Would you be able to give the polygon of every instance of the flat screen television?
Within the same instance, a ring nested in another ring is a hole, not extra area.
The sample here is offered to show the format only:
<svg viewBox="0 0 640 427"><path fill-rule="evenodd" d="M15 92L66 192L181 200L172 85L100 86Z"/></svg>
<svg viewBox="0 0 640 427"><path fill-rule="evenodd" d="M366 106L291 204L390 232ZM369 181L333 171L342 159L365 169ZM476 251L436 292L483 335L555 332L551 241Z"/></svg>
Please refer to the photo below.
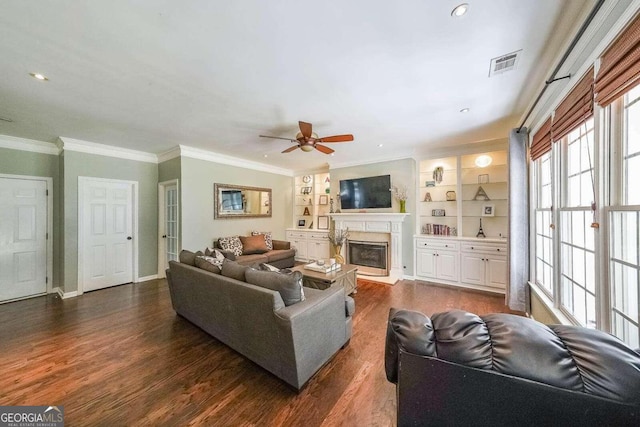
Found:
<svg viewBox="0 0 640 427"><path fill-rule="evenodd" d="M341 209L357 209L380 208L390 208L392 204L390 188L391 184L390 175L377 176L344 180L340 180L340 197Z"/></svg>

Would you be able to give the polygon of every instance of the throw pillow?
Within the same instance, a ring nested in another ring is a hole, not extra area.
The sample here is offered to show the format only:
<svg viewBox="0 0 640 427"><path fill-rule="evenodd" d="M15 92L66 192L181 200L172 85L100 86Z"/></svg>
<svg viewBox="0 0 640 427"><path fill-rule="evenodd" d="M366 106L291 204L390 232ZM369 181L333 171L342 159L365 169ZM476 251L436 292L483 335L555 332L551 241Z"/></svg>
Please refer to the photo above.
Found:
<svg viewBox="0 0 640 427"><path fill-rule="evenodd" d="M269 250L266 245L265 239L263 235L258 235L254 236L241 236L239 237L242 243L243 250L242 255L256 254L260 254L268 252Z"/></svg>
<svg viewBox="0 0 640 427"><path fill-rule="evenodd" d="M273 250L273 243L272 234L273 233L269 232L252 231L251 234L252 236L259 235L263 235L265 240L266 245L268 249L269 250Z"/></svg>
<svg viewBox="0 0 640 427"><path fill-rule="evenodd" d="M243 248L242 243L239 236L232 236L230 237L223 237L219 238L219 245L222 250L227 250L232 252L235 256L239 256L243 254Z"/></svg>
<svg viewBox="0 0 640 427"><path fill-rule="evenodd" d="M195 266L195 258L198 256L202 256L203 254L201 251L193 252L186 250L182 250L179 255L179 261L184 264L186 264L191 266Z"/></svg>
<svg viewBox="0 0 640 427"><path fill-rule="evenodd" d="M204 254L206 257L210 257L215 258L215 262L213 262L213 264L221 268L223 261L225 258L224 254L219 250L214 248L208 248L208 246L205 250Z"/></svg>
<svg viewBox="0 0 640 427"><path fill-rule="evenodd" d="M251 284L279 292L286 307L305 300L302 286L302 282L303 276L301 272L297 271L288 274L284 273L268 271L262 271L254 269L249 269L245 272L247 283Z"/></svg>
<svg viewBox="0 0 640 427"><path fill-rule="evenodd" d="M259 270L265 271L280 272L280 269L272 265L266 263L263 263L259 264Z"/></svg>
<svg viewBox="0 0 640 427"><path fill-rule="evenodd" d="M225 258L223 262L221 270L221 274L226 277L232 278L241 281L246 281L245 273L249 268L238 263L234 261L231 261Z"/></svg>
<svg viewBox="0 0 640 427"><path fill-rule="evenodd" d="M195 266L204 270L217 274L221 274L221 270L219 265L216 265L217 259L213 257L205 256L199 256L195 258Z"/></svg>

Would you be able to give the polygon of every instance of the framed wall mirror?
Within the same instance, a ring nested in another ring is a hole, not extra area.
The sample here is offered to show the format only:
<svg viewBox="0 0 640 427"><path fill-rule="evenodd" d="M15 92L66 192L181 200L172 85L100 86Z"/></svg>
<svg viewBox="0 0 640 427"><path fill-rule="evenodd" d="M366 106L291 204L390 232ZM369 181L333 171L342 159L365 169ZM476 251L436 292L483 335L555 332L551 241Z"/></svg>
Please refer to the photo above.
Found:
<svg viewBox="0 0 640 427"><path fill-rule="evenodd" d="M259 217L272 217L272 190L268 188L261 188L226 184L214 183L214 219L221 219Z"/></svg>

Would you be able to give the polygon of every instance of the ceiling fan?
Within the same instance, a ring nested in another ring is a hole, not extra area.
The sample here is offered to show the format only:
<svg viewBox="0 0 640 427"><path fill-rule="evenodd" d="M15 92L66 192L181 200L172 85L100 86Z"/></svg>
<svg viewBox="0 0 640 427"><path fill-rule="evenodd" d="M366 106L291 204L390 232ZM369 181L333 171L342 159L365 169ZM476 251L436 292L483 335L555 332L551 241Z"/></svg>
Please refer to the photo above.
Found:
<svg viewBox="0 0 640 427"><path fill-rule="evenodd" d="M354 141L353 135L349 134L324 137L319 137L316 133L312 132L312 124L305 122L299 121L300 132L297 133L295 138L296 139L264 135L259 135L260 137L287 140L298 144L281 152L283 153L287 153L299 148L303 151L308 152L314 149L326 154L330 154L334 152L334 150L318 143L333 143Z"/></svg>

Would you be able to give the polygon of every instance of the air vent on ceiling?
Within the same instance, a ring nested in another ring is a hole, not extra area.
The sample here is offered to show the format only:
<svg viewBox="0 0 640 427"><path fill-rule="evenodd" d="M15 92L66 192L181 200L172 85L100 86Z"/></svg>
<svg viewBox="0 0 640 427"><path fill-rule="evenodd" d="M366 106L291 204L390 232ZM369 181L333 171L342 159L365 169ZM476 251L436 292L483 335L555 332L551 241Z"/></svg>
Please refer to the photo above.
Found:
<svg viewBox="0 0 640 427"><path fill-rule="evenodd" d="M522 51L523 50L519 50L514 52L494 58L491 60L489 77L509 71L513 70L517 67Z"/></svg>

